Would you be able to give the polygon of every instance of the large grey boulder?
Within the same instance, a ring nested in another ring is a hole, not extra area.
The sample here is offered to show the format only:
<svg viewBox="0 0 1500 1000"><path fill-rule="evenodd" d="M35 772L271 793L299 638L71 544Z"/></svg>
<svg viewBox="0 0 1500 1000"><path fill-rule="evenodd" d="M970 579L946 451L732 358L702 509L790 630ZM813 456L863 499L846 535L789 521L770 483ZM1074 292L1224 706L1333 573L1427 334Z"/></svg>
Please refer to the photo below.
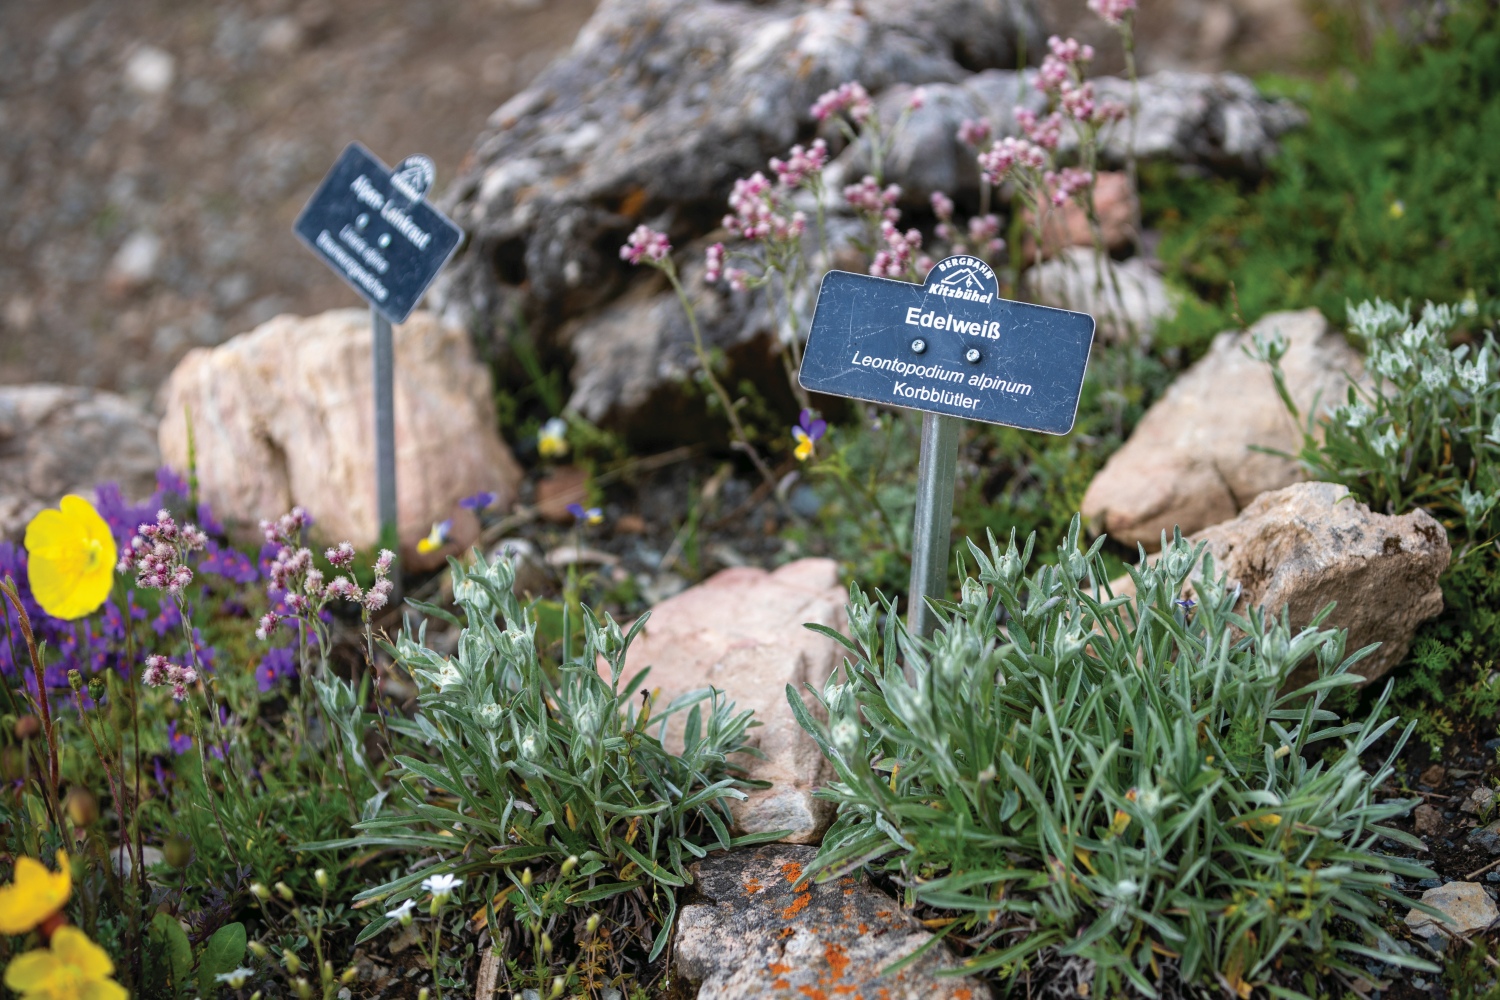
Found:
<svg viewBox="0 0 1500 1000"><path fill-rule="evenodd" d="M717 852L691 866L696 890L708 901L685 906L679 918L675 951L677 972L700 987L696 1000L806 1000L810 998L859 997L883 1000L981 1000L993 994L978 978L936 975L959 964L940 944L905 969L883 976L883 971L931 940L931 934L916 927L902 913L896 901L873 887L865 875L848 875L821 885L809 881L796 885L815 858L815 848L790 845L771 845L727 853Z"/></svg>
<svg viewBox="0 0 1500 1000"><path fill-rule="evenodd" d="M152 493L160 460L156 439L156 420L140 406L114 393L54 384L0 385L0 538L21 539L27 522L41 509L56 505L61 496L71 493L93 498L95 488L110 481L118 484L126 498L139 499Z"/></svg>
<svg viewBox="0 0 1500 1000"><path fill-rule="evenodd" d="M611 298L629 279L615 252L634 224L651 219L677 237L700 234L716 225L733 179L758 169L814 128L809 108L821 91L858 79L874 94L898 82L959 82L974 70L1015 64L1018 36L1035 52L1043 37L1029 0L875 0L857 5L683 0L603 0L571 50L493 115L443 205L470 236L469 247L435 289L436 301L461 323L486 325L514 304L554 322Z"/></svg>
<svg viewBox="0 0 1500 1000"><path fill-rule="evenodd" d="M1289 346L1281 362L1292 397L1304 415L1315 407L1342 402L1351 380L1362 376L1362 359L1315 309L1266 315L1246 332L1224 332L1216 337L1207 355L1182 374L1147 412L1125 444L1112 455L1087 488L1081 510L1091 527L1129 545L1140 544L1154 552L1162 534L1179 526L1185 535L1232 518L1260 494L1298 482L1305 477L1296 460L1256 449L1295 454L1301 444L1301 431L1277 394L1269 367L1245 354L1254 336L1280 334Z"/></svg>
<svg viewBox="0 0 1500 1000"><path fill-rule="evenodd" d="M1233 73L1158 72L1138 80L1138 114L1133 138L1127 123L1108 124L1101 133L1103 163L1117 167L1126 161L1133 142L1137 157L1235 173L1260 172L1279 149L1278 137L1306 121L1305 113L1289 101L1264 98L1249 79ZM1014 113L1017 106L1042 114L1047 100L1034 86L1035 70L988 69L954 83L924 83L920 109L908 111L915 85L896 85L878 95L877 105L883 124L893 127L904 114L903 128L893 137L887 157L887 178L903 186L906 204L924 204L934 190L965 199L975 197L980 182L974 151L957 140L957 130L964 119L988 121L995 137L1021 134ZM855 180L870 168L865 150L853 146L834 163L838 181ZM1130 105L1130 82L1114 76L1093 79L1097 97ZM1060 149L1065 152L1076 146L1076 136L1067 128Z"/></svg>
<svg viewBox="0 0 1500 1000"><path fill-rule="evenodd" d="M1323 627L1348 629L1347 653L1378 641L1380 647L1351 668L1369 681L1380 677L1404 659L1418 625L1442 612L1443 598L1439 581L1452 556L1444 527L1422 509L1397 516L1381 514L1354 500L1343 485L1310 481L1261 495L1233 520L1203 530L1190 538L1206 543L1217 572L1224 572L1242 587L1242 605L1263 607L1275 615L1287 608L1294 629L1306 624L1331 601L1337 606ZM1316 668L1304 665L1289 681L1291 687L1314 679Z"/></svg>

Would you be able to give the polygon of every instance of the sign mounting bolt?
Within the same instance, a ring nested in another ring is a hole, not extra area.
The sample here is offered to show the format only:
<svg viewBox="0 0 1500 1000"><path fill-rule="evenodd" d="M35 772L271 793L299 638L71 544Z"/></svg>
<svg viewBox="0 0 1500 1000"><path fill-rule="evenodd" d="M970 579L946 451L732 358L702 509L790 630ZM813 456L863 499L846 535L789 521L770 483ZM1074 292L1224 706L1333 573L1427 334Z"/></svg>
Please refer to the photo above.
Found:
<svg viewBox="0 0 1500 1000"><path fill-rule="evenodd" d="M924 339L919 338L912 341L910 346L913 352L919 354L925 352L927 346Z"/></svg>
<svg viewBox="0 0 1500 1000"><path fill-rule="evenodd" d="M972 364L980 362L982 356L980 351L976 348L969 348L965 353L965 361Z"/></svg>

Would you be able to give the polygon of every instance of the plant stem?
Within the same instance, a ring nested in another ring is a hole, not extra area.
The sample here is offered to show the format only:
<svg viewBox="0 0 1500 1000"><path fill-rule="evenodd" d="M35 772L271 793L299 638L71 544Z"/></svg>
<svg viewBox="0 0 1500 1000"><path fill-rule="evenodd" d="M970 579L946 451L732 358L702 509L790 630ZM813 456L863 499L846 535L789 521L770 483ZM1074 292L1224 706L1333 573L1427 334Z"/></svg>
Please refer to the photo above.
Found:
<svg viewBox="0 0 1500 1000"><path fill-rule="evenodd" d="M662 269L671 284L687 317L693 339L694 350L705 377L724 410L738 444L745 452L768 485L774 491L776 483L774 474L751 442L739 418L735 405L715 374L703 343L700 327L694 310L669 258Z"/></svg>

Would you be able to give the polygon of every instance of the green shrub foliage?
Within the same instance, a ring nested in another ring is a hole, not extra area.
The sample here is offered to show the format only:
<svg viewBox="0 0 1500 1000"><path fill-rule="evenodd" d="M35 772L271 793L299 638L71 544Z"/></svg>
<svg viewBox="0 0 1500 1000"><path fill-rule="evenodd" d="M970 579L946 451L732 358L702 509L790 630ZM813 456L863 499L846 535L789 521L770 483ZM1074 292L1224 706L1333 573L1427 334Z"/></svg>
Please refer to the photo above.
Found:
<svg viewBox="0 0 1500 1000"><path fill-rule="evenodd" d="M1414 838L1382 824L1416 804L1378 796L1410 729L1373 774L1360 761L1397 721L1343 720L1325 706L1327 695L1361 680L1349 669L1368 649L1345 655L1344 634L1311 626L1294 632L1286 619L1235 610L1239 596L1198 547L1173 539L1156 562L1131 571L1134 595L1113 595L1097 543L1083 553L1076 517L1056 561L1027 575L1033 546L968 545L979 572L964 579L961 603L940 605L946 622L929 642L912 639L888 602L851 587L846 669L817 694L830 721L820 723L789 688L789 701L838 773L824 792L840 811L817 856L820 879L870 864L903 886L907 903L959 915L945 932L973 951L966 968L1015 974L1040 952L1095 962L1095 996L1128 989L1155 996L1164 975L1222 986L1245 997L1253 987L1283 997L1315 992L1316 976L1335 971L1354 977L1367 957L1419 966L1383 929L1383 898L1409 905L1391 885L1391 873L1423 877L1424 868L1378 851L1382 837L1415 847ZM1294 691L1282 692L1295 667L1315 663L1318 678ZM1180 597L1190 579L1198 603Z"/></svg>
<svg viewBox="0 0 1500 1000"><path fill-rule="evenodd" d="M484 909L498 942L498 911L509 905L525 933L539 941L545 931L560 941L573 922L556 919L571 909L626 903L660 929L648 952L653 959L665 944L676 907L674 890L692 881L685 864L714 847L727 847L766 837L730 839L727 801L751 786L729 763L730 756L744 751L752 712L737 713L715 690L687 694L656 712L642 695L646 671L620 685L627 646L647 621L644 615L626 635L612 619L585 612L583 653L551 672L538 660L534 623L512 595L513 567L506 561L487 562L479 555L471 566L450 559L455 597L465 621L429 605L421 610L463 626L451 658L425 645L425 629L404 631L389 650L417 683L419 711L411 721L389 720L410 747L426 747L424 756L397 756L401 778L382 815L358 825L363 835L342 845L428 854L435 861L360 894L393 902L420 895L420 882L442 872L466 879L466 894ZM664 750L661 738L668 716L686 710L684 751L679 755ZM364 930L361 941L383 930L391 921L380 918ZM600 660L609 664L609 680L595 668Z"/></svg>
<svg viewBox="0 0 1500 1000"><path fill-rule="evenodd" d="M1286 90L1309 110L1308 126L1283 138L1283 150L1262 179L1184 178L1158 168L1143 192L1148 218L1165 233L1161 253L1171 273L1211 305L1212 317L1188 308L1179 322L1222 330L1236 311L1249 321L1269 311L1312 305L1336 316L1346 300L1424 298L1459 302L1469 296L1490 315L1500 310L1500 192L1500 9L1485 0L1463 0L1444 23L1441 37L1419 46L1388 37L1362 64L1336 70L1320 84L1288 84Z"/></svg>

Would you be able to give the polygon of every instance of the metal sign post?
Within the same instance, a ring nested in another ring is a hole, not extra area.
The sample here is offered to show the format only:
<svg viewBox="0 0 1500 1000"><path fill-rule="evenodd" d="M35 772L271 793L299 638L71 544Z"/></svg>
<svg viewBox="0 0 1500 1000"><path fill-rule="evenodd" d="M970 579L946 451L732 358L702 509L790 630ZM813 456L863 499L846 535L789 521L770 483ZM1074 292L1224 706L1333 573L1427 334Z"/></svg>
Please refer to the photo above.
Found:
<svg viewBox="0 0 1500 1000"><path fill-rule="evenodd" d="M925 598L942 596L947 591L947 562L950 549L954 486L959 432L959 419L925 412L922 417L921 446L918 470L917 493L912 540L912 562L907 611L908 629L914 634L926 637L935 629L936 619Z"/></svg>
<svg viewBox="0 0 1500 1000"><path fill-rule="evenodd" d="M394 350L392 325L404 322L463 238L462 230L424 200L436 175L433 162L425 156L406 157L393 171L357 142L348 145L298 217L293 229L297 237L370 304L372 321L373 389L375 414L377 514L380 526L380 544L399 552L394 409ZM400 574L394 572L395 602L400 600Z"/></svg>
<svg viewBox="0 0 1500 1000"><path fill-rule="evenodd" d="M378 310L371 308L373 336L373 379L375 415L377 504L382 545L395 549L397 536L397 503L394 428L394 349L391 323Z"/></svg>
<svg viewBox="0 0 1500 1000"><path fill-rule="evenodd" d="M1063 435L1072 429L1096 324L1088 314L1001 299L994 270L980 258L957 254L935 264L922 285L831 270L823 279L798 379L810 391L924 411L907 617L911 633L929 637L937 622L926 600L946 594L959 418Z"/></svg>

